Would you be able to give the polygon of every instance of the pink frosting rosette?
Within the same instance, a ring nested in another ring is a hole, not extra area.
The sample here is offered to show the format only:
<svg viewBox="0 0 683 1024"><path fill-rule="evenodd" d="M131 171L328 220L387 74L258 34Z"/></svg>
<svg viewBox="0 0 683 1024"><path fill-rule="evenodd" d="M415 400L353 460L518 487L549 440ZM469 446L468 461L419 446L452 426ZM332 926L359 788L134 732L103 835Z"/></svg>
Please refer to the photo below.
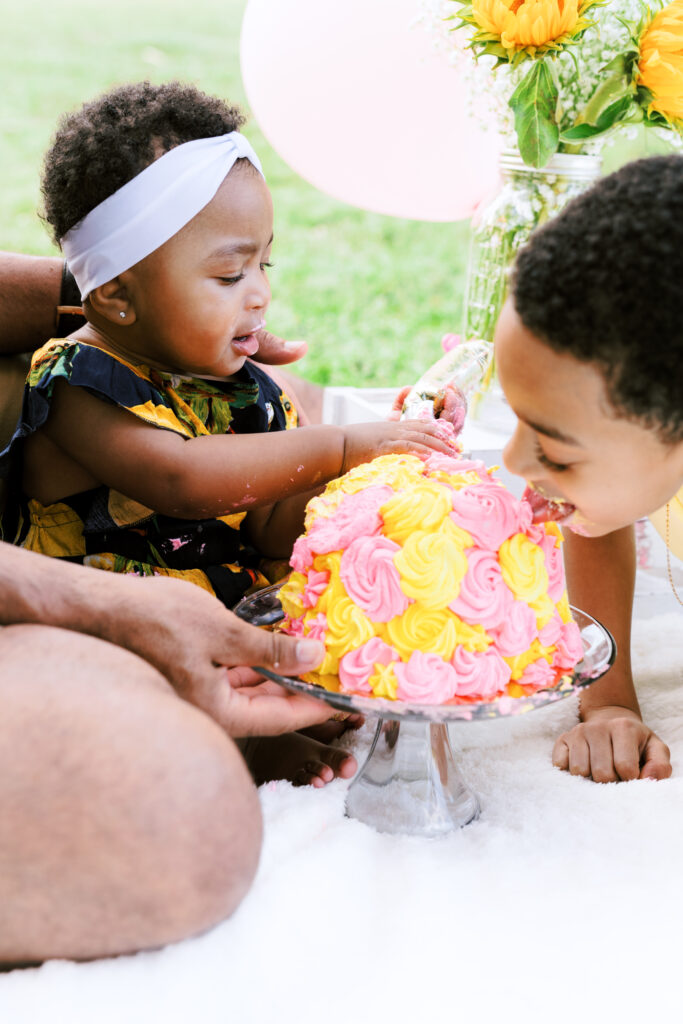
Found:
<svg viewBox="0 0 683 1024"><path fill-rule="evenodd" d="M452 500L454 512L452 517L458 526L470 533L481 546L496 551L505 540L516 533L524 531L531 523L531 510L518 500L499 483L489 480L475 486L468 486L454 492Z"/></svg>
<svg viewBox="0 0 683 1024"><path fill-rule="evenodd" d="M324 592L329 582L330 578L329 572L311 569L308 575L307 581L303 593L303 604L305 608L313 608Z"/></svg>
<svg viewBox="0 0 683 1024"><path fill-rule="evenodd" d="M501 625L506 618L514 601L513 595L503 580L499 563L492 552L481 549L474 549L467 552L468 569L460 585L459 595L449 606L451 610L468 623L475 624L480 623L486 630Z"/></svg>
<svg viewBox="0 0 683 1024"><path fill-rule="evenodd" d="M503 691L510 678L511 670L500 655L492 647L482 651L468 651L463 647L457 647L452 658L452 663L457 681L456 696L484 699L492 699Z"/></svg>
<svg viewBox="0 0 683 1024"><path fill-rule="evenodd" d="M394 493L388 485L375 485L345 496L332 516L318 519L309 528L307 539L309 548L320 554L346 549L356 537L378 534L382 525L379 509Z"/></svg>
<svg viewBox="0 0 683 1024"><path fill-rule="evenodd" d="M502 657L514 657L526 652L537 635L537 627L535 613L525 602L514 600L508 610L506 619L496 629L491 629L490 633Z"/></svg>
<svg viewBox="0 0 683 1024"><path fill-rule="evenodd" d="M317 615L305 621L306 636L324 643L327 632L327 619L324 613L318 613Z"/></svg>
<svg viewBox="0 0 683 1024"><path fill-rule="evenodd" d="M519 685L532 688L534 691L553 686L556 678L556 671L544 658L540 658L535 661L531 662L525 669L518 681Z"/></svg>
<svg viewBox="0 0 683 1024"><path fill-rule="evenodd" d="M300 616L296 618L290 618L287 623L286 628L287 634L294 636L304 636L304 616Z"/></svg>
<svg viewBox="0 0 683 1024"><path fill-rule="evenodd" d="M356 538L341 556L340 577L350 598L375 622L386 622L405 611L411 601L402 591L400 575L394 564L394 555L400 550L400 546L387 538L377 536Z"/></svg>
<svg viewBox="0 0 683 1024"><path fill-rule="evenodd" d="M584 651L579 628L573 621L562 625L562 635L558 641L553 662L554 666L564 671L569 671L580 661L583 656Z"/></svg>
<svg viewBox="0 0 683 1024"><path fill-rule="evenodd" d="M475 472L479 474L482 479L489 480L485 464L479 460L473 460L465 458L460 458L440 453L435 452L428 457L425 461L425 466L428 471L433 472L440 471L452 475L468 472Z"/></svg>
<svg viewBox="0 0 683 1024"><path fill-rule="evenodd" d="M306 534L298 537L293 546L292 554L290 558L290 564L294 570L304 574L311 565L313 561L313 553Z"/></svg>
<svg viewBox="0 0 683 1024"><path fill-rule="evenodd" d="M541 644L545 647L552 647L559 641L563 634L563 624L562 620L556 611L553 616L549 621L539 632L538 637Z"/></svg>
<svg viewBox="0 0 683 1024"><path fill-rule="evenodd" d="M339 661L338 673L340 682L340 690L344 692L364 694L368 695L373 693L368 681L374 673L375 665L388 665L400 658L398 652L378 637L373 637L356 649L348 652Z"/></svg>
<svg viewBox="0 0 683 1024"><path fill-rule="evenodd" d="M406 702L424 704L441 704L455 697L457 679L453 666L436 654L413 651L408 662L397 662L394 666L394 673L398 682L397 689L397 698Z"/></svg>

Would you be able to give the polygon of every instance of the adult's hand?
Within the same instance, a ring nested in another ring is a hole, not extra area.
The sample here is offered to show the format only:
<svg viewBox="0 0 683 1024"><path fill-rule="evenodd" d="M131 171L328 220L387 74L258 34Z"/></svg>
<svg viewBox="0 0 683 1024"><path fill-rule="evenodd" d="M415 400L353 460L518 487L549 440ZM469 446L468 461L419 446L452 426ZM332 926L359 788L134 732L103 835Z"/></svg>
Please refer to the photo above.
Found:
<svg viewBox="0 0 683 1024"><path fill-rule="evenodd" d="M274 683L265 680L247 666L261 666L285 675L296 675L313 669L323 658L324 650L321 642L273 633L251 626L230 612L212 595L191 583L168 577L135 578L101 573L111 588L108 639L135 652L159 669L180 696L205 711L233 737L281 734L326 721L332 713L324 702L288 691Z"/></svg>
<svg viewBox="0 0 683 1024"><path fill-rule="evenodd" d="M272 365L284 365L300 360L306 353L308 347L306 341L285 341L263 329L255 333L259 344L258 352L251 358L257 362Z"/></svg>

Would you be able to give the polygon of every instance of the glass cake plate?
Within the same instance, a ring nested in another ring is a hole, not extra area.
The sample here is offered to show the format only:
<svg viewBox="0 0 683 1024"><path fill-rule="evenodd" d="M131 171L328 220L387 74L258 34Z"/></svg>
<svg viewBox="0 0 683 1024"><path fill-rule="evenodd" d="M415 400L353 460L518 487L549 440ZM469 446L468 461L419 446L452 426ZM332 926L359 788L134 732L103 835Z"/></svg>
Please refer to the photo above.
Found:
<svg viewBox="0 0 683 1024"><path fill-rule="evenodd" d="M612 665L616 652L615 642L607 629L585 612L572 607L574 619L579 627L585 654L572 673L566 674L555 687L518 698L504 696L488 701L435 705L417 704L329 691L295 677L282 676L267 669L258 668L264 675L291 690L321 699L338 710L377 718L377 724L368 755L348 790L345 808L346 815L360 820L383 832L412 834L433 837L444 835L475 820L480 814L480 801L463 779L456 765L448 731L449 724L513 716L526 713L562 700L601 677ZM241 599L234 612L246 621L261 627L272 627L284 617L278 597L280 583Z"/></svg>

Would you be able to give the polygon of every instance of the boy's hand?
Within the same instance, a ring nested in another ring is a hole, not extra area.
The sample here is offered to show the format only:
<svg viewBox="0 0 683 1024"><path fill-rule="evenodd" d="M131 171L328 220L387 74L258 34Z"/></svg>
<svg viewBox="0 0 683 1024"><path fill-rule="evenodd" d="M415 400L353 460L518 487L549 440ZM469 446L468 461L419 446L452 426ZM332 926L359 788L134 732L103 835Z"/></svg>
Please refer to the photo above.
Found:
<svg viewBox="0 0 683 1024"><path fill-rule="evenodd" d="M635 712L623 707L612 706L592 709L586 715L586 720L559 736L553 750L553 764L562 769L598 782L624 781L641 778L667 779L672 773L669 749L650 728L646 726Z"/></svg>
<svg viewBox="0 0 683 1024"><path fill-rule="evenodd" d="M452 456L454 449L437 436L438 427L436 421L404 420L398 422L386 421L350 425L344 428L344 450L340 476L357 465L370 461L375 457L392 454L407 453L426 458L435 451Z"/></svg>

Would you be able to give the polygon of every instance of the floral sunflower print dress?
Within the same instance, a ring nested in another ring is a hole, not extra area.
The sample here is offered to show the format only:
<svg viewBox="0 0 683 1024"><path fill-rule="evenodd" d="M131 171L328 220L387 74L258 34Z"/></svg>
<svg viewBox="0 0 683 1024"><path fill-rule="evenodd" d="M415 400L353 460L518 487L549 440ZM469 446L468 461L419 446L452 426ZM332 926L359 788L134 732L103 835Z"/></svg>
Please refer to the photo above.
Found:
<svg viewBox="0 0 683 1024"><path fill-rule="evenodd" d="M186 579L203 587L231 607L247 592L269 582L259 569L260 556L249 544L243 529L246 512L191 521L162 515L103 484L46 506L21 493L23 441L47 421L57 379L62 379L124 409L149 424L188 438L209 434L270 432L297 426L296 409L271 378L251 362L226 381L177 375L130 363L110 353L77 340L53 339L34 355L25 386L22 413L11 442L0 455L0 475L6 477L8 497L2 517L2 539L36 552L112 571L145 575L167 575Z"/></svg>

